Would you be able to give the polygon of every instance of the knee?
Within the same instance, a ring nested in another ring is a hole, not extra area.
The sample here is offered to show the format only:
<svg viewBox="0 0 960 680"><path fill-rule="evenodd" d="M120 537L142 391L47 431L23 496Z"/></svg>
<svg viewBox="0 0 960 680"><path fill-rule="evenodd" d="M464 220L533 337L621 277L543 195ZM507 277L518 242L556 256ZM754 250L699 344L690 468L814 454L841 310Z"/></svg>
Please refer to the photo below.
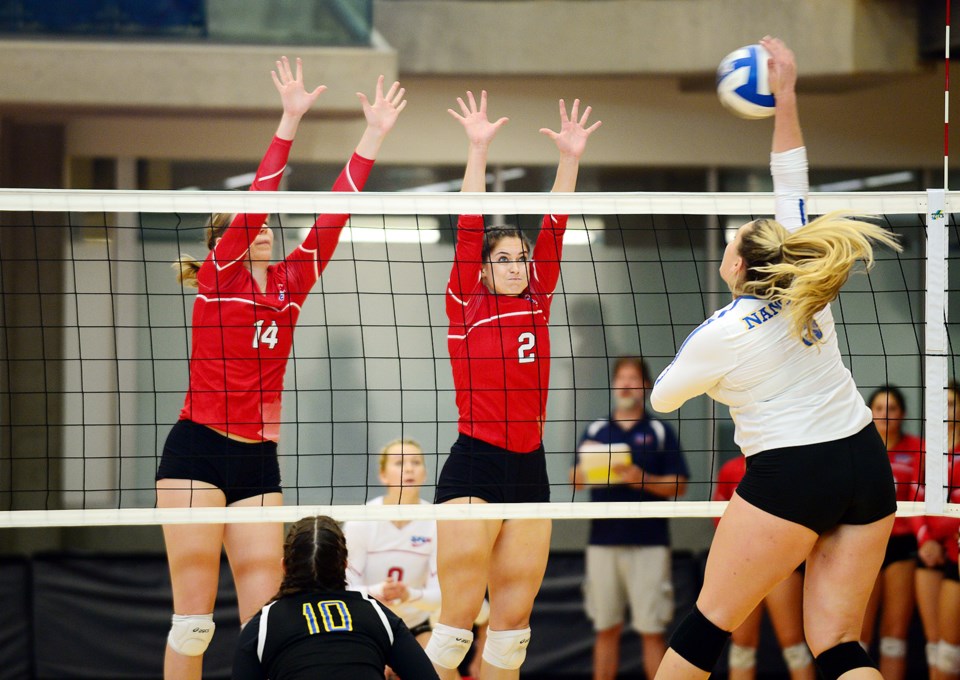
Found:
<svg viewBox="0 0 960 680"><path fill-rule="evenodd" d="M955 645L942 640L937 644L936 657L936 667L943 673L949 675L955 675L960 673L960 645Z"/></svg>
<svg viewBox="0 0 960 680"><path fill-rule="evenodd" d="M519 669L525 659L527 648L529 644L531 635L531 629L527 627L522 629L508 630L488 630L482 657L487 663L500 669L511 670Z"/></svg>
<svg viewBox="0 0 960 680"><path fill-rule="evenodd" d="M813 657L804 641L799 643L785 647L782 651L782 655L785 663L790 671L798 670L806 667L813 662Z"/></svg>
<svg viewBox="0 0 960 680"><path fill-rule="evenodd" d="M176 652L185 656L200 656L204 654L212 639L216 627L213 618L213 613L203 615L173 615L171 626L167 640L169 646Z"/></svg>
<svg viewBox="0 0 960 680"><path fill-rule="evenodd" d="M450 670L458 668L463 661L473 641L474 635L471 630L456 628L443 624L437 624L433 629L432 634L425 650L428 657L433 664Z"/></svg>
<svg viewBox="0 0 960 680"><path fill-rule="evenodd" d="M755 668L756 664L756 655L757 651L756 647L752 647L744 646L736 643L732 643L728 655L728 665L731 670L736 669L746 670Z"/></svg>
<svg viewBox="0 0 960 680"><path fill-rule="evenodd" d="M905 658L907 653L907 640L902 638L890 636L885 636L880 638L879 650L881 656L898 659Z"/></svg>
<svg viewBox="0 0 960 680"><path fill-rule="evenodd" d="M858 641L854 641L843 642L825 651L815 657L815 662L825 680L838 680L843 674L855 669L865 667L874 667L873 661Z"/></svg>
<svg viewBox="0 0 960 680"><path fill-rule="evenodd" d="M706 672L711 672L715 666L729 638L731 633L720 628L704 616L695 605L691 611L681 622L671 637L669 645L674 651L689 663Z"/></svg>

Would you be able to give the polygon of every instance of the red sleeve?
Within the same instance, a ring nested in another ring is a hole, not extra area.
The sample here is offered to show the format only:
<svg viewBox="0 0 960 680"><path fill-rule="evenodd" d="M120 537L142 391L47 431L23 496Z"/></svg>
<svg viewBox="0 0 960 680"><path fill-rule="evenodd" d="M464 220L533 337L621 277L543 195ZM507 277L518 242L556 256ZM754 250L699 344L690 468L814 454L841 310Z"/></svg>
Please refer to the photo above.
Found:
<svg viewBox="0 0 960 680"><path fill-rule="evenodd" d="M545 215L542 224L534 250L531 276L532 280L532 288L535 292L547 294L553 293L559 280L562 252L563 236L566 229L568 219L566 215Z"/></svg>
<svg viewBox="0 0 960 680"><path fill-rule="evenodd" d="M315 256L318 266L318 275L323 271L334 253L344 226L349 218L349 214L320 214L313 227L301 245L301 249ZM354 153L332 186L332 192L360 192L364 188L375 161Z"/></svg>
<svg viewBox="0 0 960 680"><path fill-rule="evenodd" d="M455 297L459 297L466 293L472 292L480 279L482 264L482 255L484 232L484 221L482 215L460 215L458 222L457 240L454 261L449 279L447 294ZM461 304L466 301L460 300Z"/></svg>
<svg viewBox="0 0 960 680"><path fill-rule="evenodd" d="M262 226L267 218L267 214L249 214L239 213L234 218L218 244L214 248L214 259L221 269L242 257L259 233ZM290 153L292 142L275 136L260 164L250 188L251 191L277 191Z"/></svg>

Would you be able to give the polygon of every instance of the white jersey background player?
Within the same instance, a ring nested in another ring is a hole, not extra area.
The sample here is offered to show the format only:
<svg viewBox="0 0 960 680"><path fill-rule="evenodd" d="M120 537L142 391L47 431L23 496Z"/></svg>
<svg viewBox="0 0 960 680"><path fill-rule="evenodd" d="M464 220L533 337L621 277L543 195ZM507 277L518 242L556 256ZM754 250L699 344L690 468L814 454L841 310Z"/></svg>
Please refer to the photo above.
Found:
<svg viewBox="0 0 960 680"><path fill-rule="evenodd" d="M422 645L426 644L431 634L430 615L440 608L440 594L436 562L437 547L436 522L432 520L408 521L351 521L344 524L348 553L347 581L349 589L367 593L390 607L404 622ZM385 495L372 499L367 505L429 504L418 496L427 476L421 447L414 440L402 439L390 443L381 451L379 476L387 491Z"/></svg>

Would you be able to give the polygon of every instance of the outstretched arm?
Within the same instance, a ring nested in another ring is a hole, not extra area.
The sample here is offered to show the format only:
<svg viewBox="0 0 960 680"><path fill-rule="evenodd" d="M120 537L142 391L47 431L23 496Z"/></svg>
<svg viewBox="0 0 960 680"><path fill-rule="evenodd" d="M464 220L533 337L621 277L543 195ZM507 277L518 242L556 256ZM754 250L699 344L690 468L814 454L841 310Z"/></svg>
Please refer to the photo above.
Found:
<svg viewBox="0 0 960 680"><path fill-rule="evenodd" d="M776 204L776 219L789 230L794 231L807 222L806 201L809 186L807 157L799 121L796 92L797 69L793 53L782 41L768 36L760 41L771 55L768 63L770 87L775 97L775 113L771 157L771 168Z"/></svg>
<svg viewBox="0 0 960 680"><path fill-rule="evenodd" d="M357 155L375 161L383 141L395 124L402 110L406 107L405 90L398 82L394 82L385 95L383 91L384 76L380 75L377 81L374 100L372 104L363 92L356 93L362 105L367 124L366 128L356 148Z"/></svg>
<svg viewBox="0 0 960 680"><path fill-rule="evenodd" d="M772 147L774 153L786 151L804 146L799 120L796 92L797 69L794 54L782 40L768 36L759 41L771 55L768 64L770 90L775 98L774 129Z"/></svg>
<svg viewBox="0 0 960 680"><path fill-rule="evenodd" d="M288 58L284 56L276 64L276 70L270 73L277 89L280 94L283 105L283 115L277 129L276 136L286 140L293 140L296 134L302 116L310 109L321 93L327 89L322 85L309 92L304 87L302 68L302 60L297 57L295 74L291 69Z"/></svg>
<svg viewBox="0 0 960 680"><path fill-rule="evenodd" d="M486 170L489 145L501 127L508 122L509 118L503 117L492 123L487 119L487 92L483 90L478 104L472 92L468 91L466 103L461 96L457 100L460 109L459 113L453 109L447 110L463 126L468 138L468 151L466 167L461 192L484 192L486 188Z"/></svg>
<svg viewBox="0 0 960 680"><path fill-rule="evenodd" d="M578 174L580 159L585 150L588 138L601 124L600 120L587 127L592 108L588 105L581 115L579 114L580 100L576 98L568 116L564 101L560 99L559 104L561 123L560 130L556 132L548 128L542 128L540 132L550 137L555 143L560 153L560 157L555 182L552 188L552 192L571 192L575 190Z"/></svg>

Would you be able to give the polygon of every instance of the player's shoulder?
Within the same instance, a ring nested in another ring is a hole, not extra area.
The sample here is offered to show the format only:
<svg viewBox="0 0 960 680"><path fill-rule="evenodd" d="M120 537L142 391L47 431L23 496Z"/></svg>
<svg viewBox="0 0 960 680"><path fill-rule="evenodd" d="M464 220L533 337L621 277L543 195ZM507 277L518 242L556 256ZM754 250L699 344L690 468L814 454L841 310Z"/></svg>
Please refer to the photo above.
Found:
<svg viewBox="0 0 960 680"><path fill-rule="evenodd" d="M599 436L610 428L610 418L602 418L594 421L585 429L584 438L591 439Z"/></svg>

